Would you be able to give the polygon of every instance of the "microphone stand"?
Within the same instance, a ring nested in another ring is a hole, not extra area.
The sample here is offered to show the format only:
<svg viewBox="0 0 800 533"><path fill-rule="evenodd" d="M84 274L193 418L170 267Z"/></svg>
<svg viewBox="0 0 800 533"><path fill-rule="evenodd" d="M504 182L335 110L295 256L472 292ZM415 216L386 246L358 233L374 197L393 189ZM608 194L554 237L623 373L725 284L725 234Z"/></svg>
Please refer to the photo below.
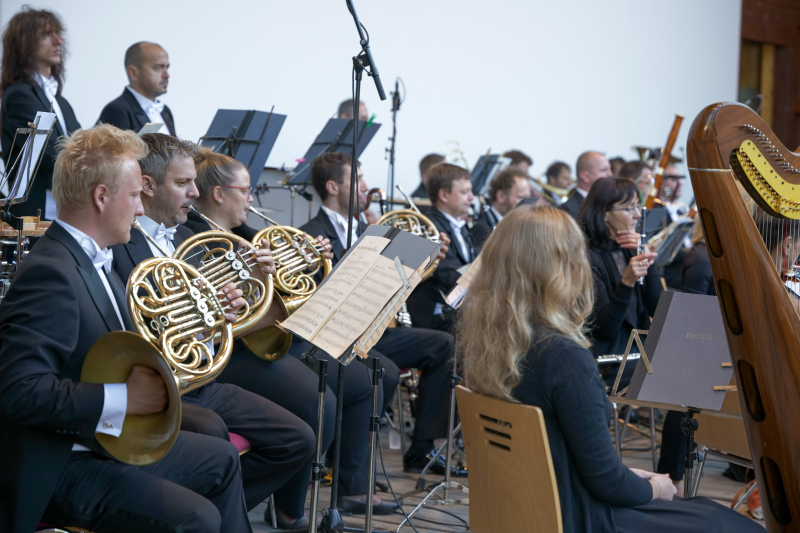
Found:
<svg viewBox="0 0 800 533"><path fill-rule="evenodd" d="M389 140L391 141L390 148L386 149L389 155L389 180L387 184L387 191L389 191L389 205L393 205L393 195L395 180L395 154L396 132L396 125L397 113L400 109L401 101L399 93L399 84L397 79L395 82L395 90L391 92L392 100L392 134Z"/></svg>
<svg viewBox="0 0 800 533"><path fill-rule="evenodd" d="M352 15L359 34L362 51L353 58L353 71L355 80L353 104L353 138L351 160L350 193L348 215L347 250L352 246L352 236L354 213L361 213L358 204L358 175L357 171L358 151L357 153L361 81L364 69L374 79L380 99L385 100L386 96L381 83L378 71L369 48L369 38L358 18L352 0L346 0L347 7ZM338 511L339 461L340 457L344 380L344 365L340 364L338 370L339 391L337 395L334 445L333 474L330 509L323 511L323 519L318 530L322 533L339 533L343 531L343 523ZM371 532L371 524L373 504L372 494L375 487L371 486L366 489L366 531ZM316 516L310 518L316 521ZM370 461L375 462L373 456Z"/></svg>

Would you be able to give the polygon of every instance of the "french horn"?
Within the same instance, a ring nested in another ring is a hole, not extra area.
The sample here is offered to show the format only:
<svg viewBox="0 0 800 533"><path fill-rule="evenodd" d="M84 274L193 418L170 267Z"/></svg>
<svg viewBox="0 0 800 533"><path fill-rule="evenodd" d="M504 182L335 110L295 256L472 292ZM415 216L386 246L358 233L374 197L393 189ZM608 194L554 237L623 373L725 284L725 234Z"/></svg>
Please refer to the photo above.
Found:
<svg viewBox="0 0 800 533"><path fill-rule="evenodd" d="M407 231L415 235L423 237L433 242L440 243L440 235L438 230L432 221L426 216L422 214L411 199L405 192L400 185L396 185L396 187L406 199L411 209L402 209L390 211L381 216L376 223L379 225L388 225L404 231ZM438 258L421 274L421 281L427 280L434 272L438 265Z"/></svg>
<svg viewBox="0 0 800 533"><path fill-rule="evenodd" d="M262 247L262 240L266 240L275 262L276 273L274 277L275 287L279 296L278 300L284 319L296 311L313 294L317 287L316 279L320 271L324 279L330 272L332 267L331 262L324 254L324 247L315 239L308 236L302 231L292 227L281 225L251 207L251 211L272 225L259 231L251 242L257 248ZM275 326L268 326L245 336L243 340L255 354L267 360L276 360L283 356L289 348L286 339L291 343L291 334L284 332Z"/></svg>
<svg viewBox="0 0 800 533"><path fill-rule="evenodd" d="M178 434L181 414L180 395L202 386L216 378L227 364L232 351L234 338L232 324L225 320L227 308L217 297L217 287L188 263L167 256L150 258L135 267L128 281L126 292L127 307L137 332L118 331L107 334L96 341L85 357L81 374L81 381L93 383L124 383L135 364L155 369L166 382L168 394L168 406L164 412L147 415L127 415L119 438L99 433L95 435L101 446L112 456L125 463L136 465L150 464L162 458L171 448ZM214 351L212 339L219 339L219 346ZM149 237L135 221L134 226Z"/></svg>

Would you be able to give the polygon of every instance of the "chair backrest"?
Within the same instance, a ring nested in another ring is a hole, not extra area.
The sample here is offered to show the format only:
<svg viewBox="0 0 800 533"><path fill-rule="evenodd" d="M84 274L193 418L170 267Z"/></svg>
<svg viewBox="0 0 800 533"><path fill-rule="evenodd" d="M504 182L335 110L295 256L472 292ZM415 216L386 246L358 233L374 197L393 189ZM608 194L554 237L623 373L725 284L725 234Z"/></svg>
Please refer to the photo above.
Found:
<svg viewBox="0 0 800 533"><path fill-rule="evenodd" d="M562 533L562 526L559 496L543 415L539 408L495 399L477 394L462 386L458 386L456 392L468 462L470 530L474 533L512 532L517 533Z"/></svg>

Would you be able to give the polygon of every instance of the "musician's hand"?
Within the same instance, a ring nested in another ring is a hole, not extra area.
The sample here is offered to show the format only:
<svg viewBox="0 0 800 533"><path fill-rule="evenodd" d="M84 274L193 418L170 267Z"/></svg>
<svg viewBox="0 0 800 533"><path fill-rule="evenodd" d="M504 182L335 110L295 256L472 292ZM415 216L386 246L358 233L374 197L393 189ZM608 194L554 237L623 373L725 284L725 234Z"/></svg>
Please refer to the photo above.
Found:
<svg viewBox="0 0 800 533"><path fill-rule="evenodd" d="M676 494L677 490L668 475L662 474L656 474L648 479L651 485L653 492L653 500L658 499L669 501L671 501Z"/></svg>
<svg viewBox="0 0 800 533"><path fill-rule="evenodd" d="M276 269L274 265L274 260L271 253L267 239L262 239L260 248L254 250L254 255L261 271L265 276L270 274L274 275L276 273ZM240 249L245 248L246 245L244 241L239 242Z"/></svg>
<svg viewBox="0 0 800 533"><path fill-rule="evenodd" d="M439 236L440 242L441 240L439 253L437 257L440 261L444 260L448 250L449 250L449 245L451 242L449 236L444 232L440 232Z"/></svg>
<svg viewBox="0 0 800 533"><path fill-rule="evenodd" d="M323 254L326 258L330 260L334 259L334 255L332 251L332 245L330 244L330 240L320 235L316 239L322 246L324 250Z"/></svg>
<svg viewBox="0 0 800 533"><path fill-rule="evenodd" d="M638 233L630 230L622 230L617 232L617 236L616 241L622 248L626 249L630 249L637 250L642 236Z"/></svg>
<svg viewBox="0 0 800 533"><path fill-rule="evenodd" d="M367 209L363 212L367 220L368 224L375 224L379 218L377 214L373 211L371 209Z"/></svg>
<svg viewBox="0 0 800 533"><path fill-rule="evenodd" d="M230 322L236 322L236 312L245 305L246 301L242 298L243 294L243 291L237 288L233 282L230 282L221 289L219 296L220 302L226 311L224 318Z"/></svg>
<svg viewBox="0 0 800 533"><path fill-rule="evenodd" d="M629 468L629 470L638 476L644 479L649 479L659 474L635 468Z"/></svg>
<svg viewBox="0 0 800 533"><path fill-rule="evenodd" d="M657 254L651 253L645 253L631 258L620 282L632 288L637 282L639 278L646 275L649 268L657 256Z"/></svg>
<svg viewBox="0 0 800 533"><path fill-rule="evenodd" d="M166 384L160 374L151 368L135 365L132 369L126 381L127 389L127 414L146 415L161 412L167 407L168 399Z"/></svg>

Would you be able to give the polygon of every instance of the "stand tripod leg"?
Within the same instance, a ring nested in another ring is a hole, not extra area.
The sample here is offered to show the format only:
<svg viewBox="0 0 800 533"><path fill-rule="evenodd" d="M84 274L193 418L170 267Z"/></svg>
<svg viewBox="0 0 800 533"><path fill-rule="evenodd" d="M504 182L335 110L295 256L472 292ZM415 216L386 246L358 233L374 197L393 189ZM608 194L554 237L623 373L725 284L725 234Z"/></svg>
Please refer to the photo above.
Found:
<svg viewBox="0 0 800 533"><path fill-rule="evenodd" d="M357 358L371 370L372 392L372 410L370 418L370 441L368 482L367 486L366 495L365 532L372 533L373 495L375 485L376 469L376 455L377 439L379 435L380 419L378 412L379 383L383 375L384 370L378 367L380 361L376 358L370 357L363 359Z"/></svg>

